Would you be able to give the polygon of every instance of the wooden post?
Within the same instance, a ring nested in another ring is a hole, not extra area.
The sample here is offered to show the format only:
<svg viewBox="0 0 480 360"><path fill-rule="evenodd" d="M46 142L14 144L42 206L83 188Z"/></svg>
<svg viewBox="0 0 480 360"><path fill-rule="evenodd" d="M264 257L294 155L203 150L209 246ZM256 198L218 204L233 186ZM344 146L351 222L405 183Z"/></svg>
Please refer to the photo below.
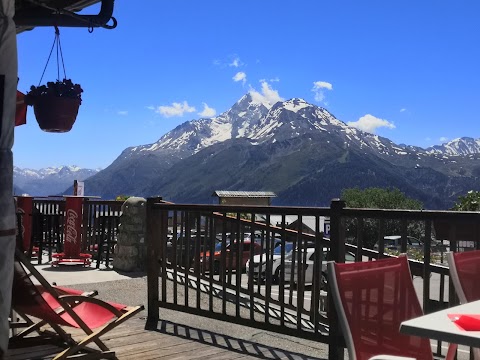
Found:
<svg viewBox="0 0 480 360"><path fill-rule="evenodd" d="M339 199L333 199L331 203L331 212L330 223L331 227L330 236L330 242L331 244L328 261L345 262L345 231L344 220L342 217L342 211L345 207L345 202ZM341 328L340 329L337 313L331 290L328 293L328 309L329 331L329 347L328 360L335 360L344 359L344 352Z"/></svg>
<svg viewBox="0 0 480 360"><path fill-rule="evenodd" d="M18 223L20 225L19 232L22 237L22 242L21 247L24 252L29 252L31 243L32 231L32 224L33 202L33 197L29 196L17 196L17 207L20 212L23 212L22 221ZM31 256L30 252L28 256Z"/></svg>
<svg viewBox="0 0 480 360"><path fill-rule="evenodd" d="M159 320L159 265L160 243L159 244L160 231L159 227L160 223L159 213L154 208L154 204L160 200L161 200L161 197L147 198L146 219L146 237L147 259L147 281L148 303L147 310L148 314L146 328L156 328Z"/></svg>

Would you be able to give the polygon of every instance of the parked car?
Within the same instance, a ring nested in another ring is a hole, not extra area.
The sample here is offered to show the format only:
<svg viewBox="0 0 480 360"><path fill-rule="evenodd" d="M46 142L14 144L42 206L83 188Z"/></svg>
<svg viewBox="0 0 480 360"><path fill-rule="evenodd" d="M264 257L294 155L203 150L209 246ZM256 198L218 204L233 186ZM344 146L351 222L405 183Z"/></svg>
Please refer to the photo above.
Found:
<svg viewBox="0 0 480 360"><path fill-rule="evenodd" d="M262 253L253 257L253 271L252 269L253 275L252 281L257 282L261 282L265 281L266 277L267 265L267 258L268 254ZM281 241L276 241L274 246L273 254L271 255L272 271L272 283L277 284L280 279L280 268L281 262L282 246ZM285 244L285 254L289 253L293 249L293 245L290 241ZM250 267L251 263L249 259L246 264L246 270L248 274Z"/></svg>
<svg viewBox="0 0 480 360"><path fill-rule="evenodd" d="M226 270L245 270L246 264L250 257L251 248L254 255L261 254L261 246L257 243L246 240L241 243L234 242L227 244L225 248L226 250L225 254L222 253L222 242L218 242L215 247L212 264L213 268L210 270L210 258L211 256L210 251L200 253L200 263L203 271L213 271L214 274L218 274L220 270L223 256L225 257ZM240 263L237 263L238 254L239 250L241 253Z"/></svg>
<svg viewBox="0 0 480 360"><path fill-rule="evenodd" d="M295 286L297 285L299 276L298 267L298 250L292 250L285 256L285 263L284 280L287 285L291 280ZM315 248L309 247L310 248L302 249L302 255L301 253L302 263L305 257L305 262L303 266L304 274L304 284L313 284L314 272ZM327 259L329 248L324 247L322 251L321 262L322 260L321 271L320 286L321 290L327 290ZM355 255L348 251L345 255L345 262L355 262ZM293 270L293 277L292 274L292 268Z"/></svg>
<svg viewBox="0 0 480 360"><path fill-rule="evenodd" d="M176 240L174 241L174 237L171 233L167 237L167 261L173 264L174 262L174 248L173 244L175 241L176 247L175 251L176 257L176 262L177 266L188 268L191 264L193 260L195 253L196 245L200 248L201 252L205 246L208 248L210 243L209 238L204 236L204 234L197 238L196 232L192 231L189 235L189 242L185 234L177 233Z"/></svg>
<svg viewBox="0 0 480 360"><path fill-rule="evenodd" d="M390 236L384 236L384 246L385 250L389 250L400 251L401 249L401 236L399 235L392 235ZM407 248L419 249L423 249L423 242L416 238L411 236L407 236ZM378 250L379 246L378 241L374 246L374 250Z"/></svg>

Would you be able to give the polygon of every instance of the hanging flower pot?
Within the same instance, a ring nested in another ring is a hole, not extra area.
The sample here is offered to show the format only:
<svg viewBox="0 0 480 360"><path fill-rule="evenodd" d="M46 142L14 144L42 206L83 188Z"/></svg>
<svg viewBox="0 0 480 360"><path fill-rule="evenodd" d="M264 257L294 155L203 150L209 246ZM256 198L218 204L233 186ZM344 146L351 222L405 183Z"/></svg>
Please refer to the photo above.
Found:
<svg viewBox="0 0 480 360"><path fill-rule="evenodd" d="M56 46L57 50L57 80L54 82L49 82L45 85L31 86L30 90L25 96L25 103L34 107L34 111L38 124L43 131L50 132L66 132L70 131L76 119L81 101L81 94L83 90L79 84L74 84L70 79L66 79L66 73L60 41L59 29L55 25L55 38L41 78L39 83L41 83L51 57L53 51ZM60 57L62 63L64 79L60 81Z"/></svg>
<svg viewBox="0 0 480 360"><path fill-rule="evenodd" d="M64 79L63 81L49 82L45 85L36 87L32 86L30 90L25 97L25 102L29 105L33 105L35 116L40 127L43 131L50 132L66 132L70 131L76 119L81 101L81 94L83 91L79 84L73 84L70 79Z"/></svg>
<svg viewBox="0 0 480 360"><path fill-rule="evenodd" d="M48 132L66 132L70 131L76 119L79 110L80 102L78 99L50 96L45 96L37 100L34 106L34 111L37 122L42 130Z"/></svg>

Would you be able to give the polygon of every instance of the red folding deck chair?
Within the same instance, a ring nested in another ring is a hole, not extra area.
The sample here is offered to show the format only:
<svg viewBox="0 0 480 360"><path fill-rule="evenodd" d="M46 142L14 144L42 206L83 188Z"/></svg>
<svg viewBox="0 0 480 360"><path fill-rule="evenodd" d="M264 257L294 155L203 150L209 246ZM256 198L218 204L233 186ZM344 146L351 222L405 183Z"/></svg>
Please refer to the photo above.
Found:
<svg viewBox="0 0 480 360"><path fill-rule="evenodd" d="M385 359L434 359L429 339L405 335L399 332L401 322L423 315L413 284L409 266L405 255L397 258L391 258L374 261L340 264L329 262L328 267L329 284L338 314L341 326L347 346L350 360Z"/></svg>
<svg viewBox="0 0 480 360"><path fill-rule="evenodd" d="M460 302L462 304L473 301L480 300L480 287L478 281L480 274L480 250L472 250L474 251L458 252L447 252L446 255L449 268L449 273ZM480 349L474 347L473 352L475 360L480 360Z"/></svg>
<svg viewBox="0 0 480 360"><path fill-rule="evenodd" d="M21 251L16 249L14 279L12 297L12 309L26 320L27 328L19 333L12 336L9 341L13 348L28 335L35 331L46 337L59 340L66 348L53 359L82 358L88 359L115 358L115 354L98 338L144 309L143 306L130 307L125 305L103 301L99 299L83 295L81 291L51 286L29 261ZM63 327L81 328L85 333L85 338L80 341L75 341L66 331ZM42 331L41 327L48 324L54 331ZM95 349L85 346L93 341L100 349ZM31 279L33 276L41 285L34 285Z"/></svg>

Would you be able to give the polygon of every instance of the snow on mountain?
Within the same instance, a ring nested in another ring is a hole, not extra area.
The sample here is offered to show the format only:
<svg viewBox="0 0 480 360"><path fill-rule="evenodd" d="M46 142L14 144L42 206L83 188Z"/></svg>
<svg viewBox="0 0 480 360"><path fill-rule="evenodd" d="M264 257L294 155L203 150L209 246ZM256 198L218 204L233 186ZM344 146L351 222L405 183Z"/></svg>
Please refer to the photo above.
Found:
<svg viewBox="0 0 480 360"><path fill-rule="evenodd" d="M48 176L62 174L73 173L71 174L85 172L97 172L101 170L99 169L94 170L90 169L83 169L78 166L74 165L62 165L64 166L42 168L37 170L33 169L14 167L14 173L18 176L28 176L34 178L40 178L38 179L44 178Z"/></svg>
<svg viewBox="0 0 480 360"><path fill-rule="evenodd" d="M480 154L480 139L475 139L468 137L462 137L450 141L441 145L436 145L428 148L426 151L431 154L443 154L453 156L463 155Z"/></svg>
<svg viewBox="0 0 480 360"><path fill-rule="evenodd" d="M119 157L105 170L87 180L86 187L94 193L109 199L119 194L136 194L141 197L156 194L181 201L204 201L210 197L212 186L219 188L271 188L284 194L286 204L310 199L312 192L325 195L339 193L342 188L357 186L396 186L403 189L412 196L424 199L432 208L449 207L451 201L463 191L478 186L470 182L480 175L480 151L479 140L464 138L453 141L440 147L425 149L414 146L394 143L386 138L351 127L323 108L309 103L299 98L278 101L272 104L253 92L245 95L227 111L213 118L203 118L185 122L163 136L155 143L125 149ZM192 174L203 174L191 183ZM264 176L268 172L277 173L281 176ZM473 153L467 157L451 155ZM329 182L334 177L343 181ZM318 191L321 182L323 191Z"/></svg>
<svg viewBox="0 0 480 360"><path fill-rule="evenodd" d="M268 113L268 109L265 104L254 101L250 93L243 96L232 108L216 117L209 119L199 119L183 123L162 137L156 143L132 148L131 152L135 153L153 151L161 149L183 150L193 154L213 144L234 138L249 137L249 129L256 124Z"/></svg>
<svg viewBox="0 0 480 360"><path fill-rule="evenodd" d="M403 155L426 156L433 153L437 156L449 154L439 149L428 152L418 147L395 144L388 139L358 129L350 126L338 119L326 109L309 103L302 99L298 98L278 102L273 105L257 99L253 93L247 93L235 104L230 109L216 117L208 119L204 118L185 122L166 134L155 143L131 148L124 156L161 151L183 152L182 158L192 155L205 148L220 142L236 138L247 138L254 144L279 141L303 135L313 131L327 132L341 136L346 147L354 143L363 149L373 151L383 156Z"/></svg>
<svg viewBox="0 0 480 360"><path fill-rule="evenodd" d="M15 166L13 170L14 182L14 187L18 187L24 192L28 193L35 196L45 196L59 194L72 185L74 180L82 181L99 172L101 169L87 169L81 168L75 165L68 166L64 165L65 166L43 168L38 170L32 169L22 169Z"/></svg>
<svg viewBox="0 0 480 360"><path fill-rule="evenodd" d="M402 144L396 144L386 138L357 129L338 119L326 109L310 104L301 98L295 98L271 104L253 91L245 95L227 111L213 118L204 118L188 121L183 123L164 135L156 143L129 148L124 151L119 159L132 157L136 161L137 156L146 156L152 154L162 157L162 161L171 164L197 153L204 148L232 139L243 138L250 140L253 145L286 140L314 132L322 132L339 136L343 141L344 147L357 146L366 152L370 151L384 158L409 157L415 157L419 159L430 158L438 160L456 161L448 158L453 155L480 154L480 139L464 138L454 140L446 144L425 149L419 147Z"/></svg>

